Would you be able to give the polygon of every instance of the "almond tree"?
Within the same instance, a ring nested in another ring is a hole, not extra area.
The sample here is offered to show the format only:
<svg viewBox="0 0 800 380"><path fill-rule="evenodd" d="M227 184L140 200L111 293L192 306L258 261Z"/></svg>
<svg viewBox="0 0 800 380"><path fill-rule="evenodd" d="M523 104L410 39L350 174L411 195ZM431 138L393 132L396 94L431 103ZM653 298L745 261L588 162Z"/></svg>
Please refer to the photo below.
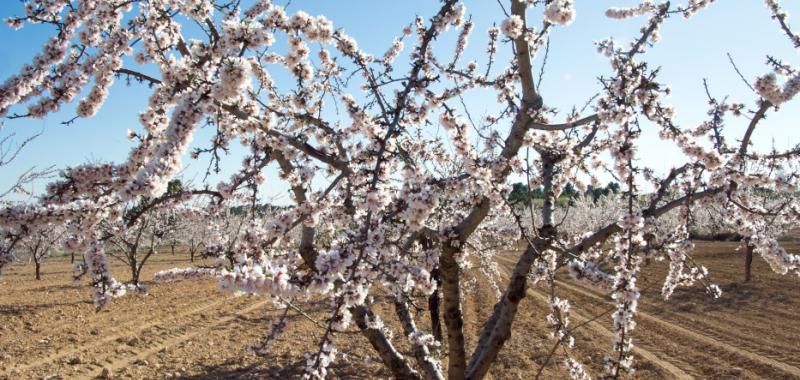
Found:
<svg viewBox="0 0 800 380"><path fill-rule="evenodd" d="M35 231L27 233L21 243L21 247L28 253L31 260L34 264L35 270L35 280L41 280L41 267L42 261L50 255L54 249L57 249L64 234L64 229L57 225L45 226L38 227Z"/></svg>
<svg viewBox="0 0 800 380"><path fill-rule="evenodd" d="M241 235L246 231L248 219L245 215L235 212L230 208L218 208L211 211L204 230L206 236L202 256L205 258L217 258L219 262L228 261L232 266L235 261L236 247Z"/></svg>
<svg viewBox="0 0 800 380"><path fill-rule="evenodd" d="M625 213L626 199L611 194L597 198L586 196L574 198L565 206L556 208L554 213L559 231L565 238L579 236L581 231L599 228L609 220L619 220ZM731 217L724 205L709 203L695 206L690 214L689 235L690 239L736 241L741 242L739 249L744 250L743 281L748 283L752 277L752 264L755 248L749 239L737 232L740 221ZM795 204L798 199L796 194L789 192L777 192L757 186L738 190L750 194L742 200L749 202L748 207L768 218L768 222L758 226L767 234L780 239L791 231L795 218L779 211ZM668 233L686 221L680 220L687 215L676 212L671 212L664 215L652 224L651 228L658 234ZM526 225L531 227L530 216L542 211L534 205L528 205L535 211L531 214L526 210L522 212ZM648 197L636 200L638 207L643 207L649 201ZM657 248L651 245L648 250Z"/></svg>
<svg viewBox="0 0 800 380"><path fill-rule="evenodd" d="M756 247L750 240L750 238L739 233L741 220L732 217L724 205L714 204L706 204L698 208L691 214L690 235L693 239L740 241L739 249L744 250L743 271L743 282L749 282L752 277L752 263ZM747 207L767 218L766 222L757 226L766 234L781 238L791 231L795 221L791 215L779 211L797 204L798 199L796 193L788 192L778 192L756 185L739 191L748 193L747 197L741 197L742 207Z"/></svg>
<svg viewBox="0 0 800 380"><path fill-rule="evenodd" d="M146 292L146 288L140 283L142 269L151 256L158 253L157 249L171 233L175 225L174 221L178 218L173 209L165 209L153 208L143 214L139 214L140 210L147 205L148 200L145 198L124 210L121 218L106 218L97 225L103 234L102 240L111 248L109 254L124 264L130 271L131 278L129 283L131 289ZM136 219L131 219L132 215L139 215Z"/></svg>
<svg viewBox="0 0 800 380"><path fill-rule="evenodd" d="M188 251L190 256L190 262L194 262L196 255L203 251L211 237L211 229L206 213L198 212L190 215L183 219L181 224L182 228L177 231L177 235L182 243Z"/></svg>
<svg viewBox="0 0 800 380"><path fill-rule="evenodd" d="M8 206L20 202L15 202L9 199L11 195L23 195L28 196L32 195L30 189L28 188L31 183L41 180L51 178L53 174L53 168L51 167L39 170L33 166L18 176L11 186L0 193L0 205ZM21 151L35 139L38 135L34 135L25 139L20 142L14 141L15 133L11 133L0 138L0 170L8 170L4 168L16 160ZM15 247L23 236L15 231L3 228L0 228L0 274L4 266L14 261L14 256L13 252ZM0 120L0 132L5 128L4 122Z"/></svg>
<svg viewBox="0 0 800 380"><path fill-rule="evenodd" d="M555 268L566 265L578 280L608 291L617 302L610 325L615 333L602 377L615 379L632 370L632 347L639 290L636 280L644 257L665 257L671 267L663 285L665 298L677 287L700 282L713 294L720 292L693 263L688 230L693 210L713 203L720 206L759 255L778 273L800 274L800 258L785 251L765 226L774 213L796 221L800 215L796 202L765 214L751 207L745 189L756 184L781 192L796 191L799 148L776 152L757 152L751 143L763 119L800 92L800 75L795 67L770 56L766 75L755 78L753 98L741 104L712 98L708 120L679 126L666 100L669 90L645 52L659 41L662 24L706 10L712 1L642 2L633 7L608 9L608 18L642 18L640 35L628 43L606 38L595 44L610 66L598 72L600 92L583 112L560 113L546 104L549 95L541 92L533 65L551 36L577 17L573 0L514 0L501 4L507 16L477 36L462 1L444 0L435 14L410 20L382 55L362 51L356 41L325 17L287 10L266 0L249 3L205 0L32 0L23 15L8 20L16 28L31 22L53 24L57 33L32 62L0 86L0 113L16 117L43 117L77 99L77 118L89 118L98 111L118 76L152 87L147 107L140 114L141 131L130 133L134 146L124 162L71 167L40 196L40 203L0 209L0 226L22 235L33 224L71 222L70 246L84 249L98 309L108 303L114 289L98 224L120 216L125 205L145 195L150 200L125 217L130 228L151 209L200 196L214 213L244 203L254 209L215 269L169 271L169 278L215 275L224 289L268 297L286 308L267 334L261 352L284 330L299 301L327 297L329 307L315 345L306 356L306 378L325 378L336 355L341 332L359 331L395 378L484 378L512 332L520 301L525 297L529 278L553 286ZM625 210L621 218L569 235L556 220L556 197L567 184L599 183L599 172L609 172L620 181ZM526 243L515 254L516 263L507 281L495 281L500 295L490 318L484 321L476 347L467 352L462 308L468 266L477 265L490 277L493 256L502 252L496 237ZM209 156L217 164L230 144L240 143L249 151L240 170L216 186L166 192L201 122L217 132L208 146L191 151L194 158ZM687 159L661 174L639 161L644 128L659 130L663 146L679 147ZM531 188L542 188L543 202L532 232L507 200L513 178L525 177ZM441 343L422 328L409 304L416 298L440 296L444 329ZM258 214L258 193L266 181L282 181L290 188L294 205L274 215ZM558 345L571 346L568 300L551 297L550 322ZM395 333L374 311L377 289L392 296L400 333ZM800 42L776 0L765 1L777 25L796 49ZM478 120L461 99L471 93L498 104ZM467 43L487 44L481 61L462 62ZM563 363L574 378L589 377L576 357ZM678 222L664 232L657 220L676 212ZM741 124L745 132L737 137L722 122ZM280 70L293 78L279 83L272 74ZM599 269L599 261L612 263L608 274ZM280 170L280 178L266 178L271 168ZM401 338L411 347L410 353L399 350ZM453 34L454 45L443 44L445 34ZM512 51L511 59L501 58L500 49Z"/></svg>

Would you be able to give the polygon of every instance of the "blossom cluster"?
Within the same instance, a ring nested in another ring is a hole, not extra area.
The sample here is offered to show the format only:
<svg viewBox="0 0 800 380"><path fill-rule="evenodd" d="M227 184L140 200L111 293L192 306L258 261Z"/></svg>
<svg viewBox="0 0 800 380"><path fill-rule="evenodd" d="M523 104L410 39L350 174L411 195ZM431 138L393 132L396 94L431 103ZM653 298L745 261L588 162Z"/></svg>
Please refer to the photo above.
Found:
<svg viewBox="0 0 800 380"><path fill-rule="evenodd" d="M573 0L553 0L546 5L544 13L545 18L548 22L559 25L567 26L573 22L576 16Z"/></svg>
<svg viewBox="0 0 800 380"><path fill-rule="evenodd" d="M154 274L153 281L160 283L165 283L186 280L209 278L215 276L217 272L214 268L191 268L176 268L160 271Z"/></svg>
<svg viewBox="0 0 800 380"><path fill-rule="evenodd" d="M509 38L514 39L522 35L523 31L524 24L522 19L517 15L512 15L502 22L501 29L504 35Z"/></svg>
<svg viewBox="0 0 800 380"><path fill-rule="evenodd" d="M777 83L777 79L776 75L771 73L758 78L754 84L755 89L761 96L775 105L780 105L792 99L800 90L800 75L796 75L786 81L782 89Z"/></svg>
<svg viewBox="0 0 800 380"><path fill-rule="evenodd" d="M650 13L656 10L656 7L653 2L649 1L645 1L634 7L625 8L613 7L606 10L605 15L610 18L617 19L626 19L635 17Z"/></svg>

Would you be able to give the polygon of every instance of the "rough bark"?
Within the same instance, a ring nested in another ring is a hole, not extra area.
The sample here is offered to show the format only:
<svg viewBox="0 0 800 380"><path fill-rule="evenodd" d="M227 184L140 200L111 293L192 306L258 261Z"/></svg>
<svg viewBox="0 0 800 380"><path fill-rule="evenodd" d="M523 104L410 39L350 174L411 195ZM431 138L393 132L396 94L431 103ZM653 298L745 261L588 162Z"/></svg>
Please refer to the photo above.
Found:
<svg viewBox="0 0 800 380"><path fill-rule="evenodd" d="M426 380L445 380L441 370L439 361L432 358L428 347L421 345L414 345L414 354L418 366L424 370L423 374ZM395 310L398 317L402 324L405 335L408 336L417 330L413 317L405 301L397 300L395 303Z"/></svg>
<svg viewBox="0 0 800 380"><path fill-rule="evenodd" d="M407 379L422 380L421 375L411 367L405 357L397 351L391 342L381 330L369 326L368 320L374 320L375 316L367 306L361 306L353 307L351 310L357 325L381 358L383 363L396 379Z"/></svg>
<svg viewBox="0 0 800 380"><path fill-rule="evenodd" d="M470 361L466 376L467 379L480 379L484 377L506 341L510 338L512 325L517 311L519 302L526 296L527 276L535 260L547 246L547 240L537 238L522 254L514 269L507 288L501 299L495 306L492 316L485 324L482 330L478 344Z"/></svg>
<svg viewBox="0 0 800 380"><path fill-rule="evenodd" d="M452 380L459 380L464 378L466 357L465 348L465 341L463 333L463 317L461 308L460 269L454 255L458 252L458 248L448 245L444 247L443 252L440 258L440 267L442 278L442 287L445 325L447 329L448 363L448 377Z"/></svg>
<svg viewBox="0 0 800 380"><path fill-rule="evenodd" d="M441 311L440 306L441 299L440 294L440 289L442 285L441 275L437 266L431 273L431 275L437 285L436 290L429 296L428 301L429 310L432 334L437 341L441 343L443 340L441 320L440 315Z"/></svg>
<svg viewBox="0 0 800 380"><path fill-rule="evenodd" d="M135 257L133 257L130 262L131 276L131 283L135 285L139 285L139 271L137 266L137 262Z"/></svg>
<svg viewBox="0 0 800 380"><path fill-rule="evenodd" d="M746 246L745 254L744 269L744 281L748 283L751 279L751 269L752 265L753 257L754 246L748 243Z"/></svg>
<svg viewBox="0 0 800 380"><path fill-rule="evenodd" d="M312 270L315 268L316 256L316 252L313 245L316 230L313 227L303 226L301 230L301 237L300 241L299 252L304 261ZM294 166L280 151L274 151L272 154L284 173L288 175L295 170ZM301 205L307 201L306 190L300 185L293 185L292 190L297 204Z"/></svg>

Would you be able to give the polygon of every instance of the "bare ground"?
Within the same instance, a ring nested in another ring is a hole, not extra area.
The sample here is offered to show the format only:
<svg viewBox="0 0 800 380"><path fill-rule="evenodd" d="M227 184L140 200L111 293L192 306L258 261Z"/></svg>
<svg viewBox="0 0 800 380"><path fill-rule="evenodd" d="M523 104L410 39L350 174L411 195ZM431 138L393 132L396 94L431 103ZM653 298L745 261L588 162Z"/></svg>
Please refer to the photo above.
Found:
<svg viewBox="0 0 800 380"><path fill-rule="evenodd" d="M230 297L219 293L213 280L150 285L149 296L128 296L113 301L108 310L95 314L88 285L72 283L68 259L56 258L44 264L42 281L34 281L32 265L14 265L0 277L0 379L75 379L100 377L105 371L115 378L170 378L193 379L237 378L293 378L301 375L305 362L301 353L314 349L321 331L312 320L292 312L290 327L266 358L248 353L247 347L265 334L272 319L281 311L269 301L253 297ZM649 262L639 283L644 289L634 339L637 359L635 378L652 379L692 378L739 379L800 379L800 279L775 274L757 257L753 264L754 281L742 284L743 253L734 251L736 243L699 243L695 259L710 268L712 278L724 291L722 298L713 300L699 287L677 290L668 302L660 298L660 284L666 269L665 263ZM548 312L546 289L533 288L521 304L514 331L489 375L495 379L532 379L543 365L541 379L566 377L563 361L567 352L559 349L546 361L554 343L543 319ZM585 363L592 374L601 370L602 357L611 349L611 302L603 295L587 290L561 276L555 293L572 301L572 324L582 326L575 331L576 345L568 354ZM334 378L388 378L388 374L378 365L365 340L358 334L341 334L336 344L341 354L331 369ZM473 347L482 322L491 312L497 296L484 279L477 277L463 305L468 346ZM190 265L185 255L159 255L142 276L149 279L156 270ZM300 305L313 320L323 320L325 301ZM513 254L496 258L504 270L509 269ZM399 326L392 325L399 347L406 349ZM377 310L388 322L392 309L382 304ZM114 272L118 278L126 279L125 272ZM797 253L798 244L786 246Z"/></svg>

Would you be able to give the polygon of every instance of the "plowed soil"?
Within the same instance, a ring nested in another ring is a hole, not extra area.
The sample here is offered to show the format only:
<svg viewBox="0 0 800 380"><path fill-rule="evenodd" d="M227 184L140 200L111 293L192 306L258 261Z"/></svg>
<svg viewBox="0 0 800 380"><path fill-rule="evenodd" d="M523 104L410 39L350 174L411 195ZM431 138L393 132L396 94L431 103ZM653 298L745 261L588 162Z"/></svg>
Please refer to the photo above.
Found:
<svg viewBox="0 0 800 380"><path fill-rule="evenodd" d="M58 379L111 378L136 379L299 378L305 365L304 352L314 350L323 331L315 324L324 321L327 301L298 303L304 314L291 310L289 327L265 357L252 354L247 348L267 333L271 321L284 311L277 305L258 297L234 297L219 293L214 279L162 284L145 283L150 287L149 295L133 295L114 300L107 310L96 313L91 302L91 289L84 283L73 283L70 264L67 258L52 258L44 264L42 281L34 281L32 265L14 265L0 276L0 379ZM754 261L752 282L742 283L743 253L735 251L736 243L699 242L695 260L710 269L712 280L724 290L721 299L711 299L700 286L677 290L668 302L660 298L660 290L667 264L654 261L645 266L639 282L642 292L635 334L636 378L653 379L693 378L704 379L800 379L800 278L775 274L757 257ZM559 348L547 359L554 345L545 318L549 311L547 300L550 289L533 287L522 302L512 335L491 370L491 379L533 379L544 365L540 379L563 378L567 376L563 363L567 354L583 362L591 373L602 371L602 358L611 350L610 310L613 304L606 295L595 293L559 275L555 294L572 302L571 318L577 344L569 351ZM331 378L389 378L364 340L358 333L344 333L337 338L338 359L331 368ZM463 305L468 347L473 348L482 323L490 314L497 296L485 279L470 272L465 277L474 279ZM141 278L150 279L157 270L191 265L185 255L160 254L146 268ZM393 311L378 293L378 311L386 322L395 320ZM514 259L513 252L496 258L505 279ZM399 325L388 323L401 350L408 350ZM128 278L121 265L113 273L120 280ZM420 298L420 319L424 320L426 302ZM798 244L785 245L791 252L798 252Z"/></svg>

